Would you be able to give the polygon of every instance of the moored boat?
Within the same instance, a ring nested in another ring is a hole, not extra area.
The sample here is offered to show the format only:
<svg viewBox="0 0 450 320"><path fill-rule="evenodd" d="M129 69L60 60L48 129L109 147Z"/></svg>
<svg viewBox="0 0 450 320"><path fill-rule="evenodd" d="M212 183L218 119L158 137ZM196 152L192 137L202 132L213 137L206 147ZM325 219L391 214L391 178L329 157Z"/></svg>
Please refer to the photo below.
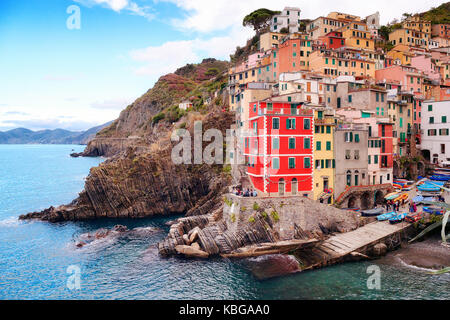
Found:
<svg viewBox="0 0 450 320"><path fill-rule="evenodd" d="M436 207L423 207L423 211L427 212L431 214L440 215L442 215L444 211L443 209Z"/></svg>
<svg viewBox="0 0 450 320"><path fill-rule="evenodd" d="M388 220L393 217L397 215L398 214L394 211L392 212L391 212L379 215L377 218L378 221L384 221Z"/></svg>
<svg viewBox="0 0 450 320"><path fill-rule="evenodd" d="M392 200L398 197L399 196L399 192L394 192L387 194L385 197L386 200Z"/></svg>
<svg viewBox="0 0 450 320"><path fill-rule="evenodd" d="M373 208L375 209L365 210L361 211L361 215L365 217L368 217L377 216L383 213L384 210L381 208Z"/></svg>
<svg viewBox="0 0 450 320"><path fill-rule="evenodd" d="M392 224L398 223L402 221L406 218L407 214L408 213L401 213L399 214L398 214L394 216L389 219L389 222Z"/></svg>
<svg viewBox="0 0 450 320"><path fill-rule="evenodd" d="M417 212L415 213L411 213L406 216L405 220L411 223L412 223L416 222L420 220L424 217L424 213L422 212Z"/></svg>

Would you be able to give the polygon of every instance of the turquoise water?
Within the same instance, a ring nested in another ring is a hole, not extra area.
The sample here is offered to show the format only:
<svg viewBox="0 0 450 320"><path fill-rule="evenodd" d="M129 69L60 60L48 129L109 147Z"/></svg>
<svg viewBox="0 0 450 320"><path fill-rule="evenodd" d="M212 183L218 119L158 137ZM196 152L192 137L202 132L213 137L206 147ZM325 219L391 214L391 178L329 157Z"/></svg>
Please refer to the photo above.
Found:
<svg viewBox="0 0 450 320"><path fill-rule="evenodd" d="M99 164L103 159L81 158L69 158L70 152L81 152L84 146L58 145L0 145L0 299L450 299L449 287L450 275L430 276L421 270L382 261L351 263L260 282L242 264L220 259L206 261L175 258L163 259L159 257L155 245L164 237L169 228L164 224L173 217L138 220L106 220L90 222L51 224L37 221L23 222L16 220L20 214L38 210L72 201L83 188L83 179L88 173L90 168ZM105 227L111 227L117 224L124 224L135 231L119 236L96 241L80 249L74 245L81 235ZM381 268L381 290L367 290L367 267L375 263ZM69 266L77 266L80 270L80 289L70 290L67 285Z"/></svg>

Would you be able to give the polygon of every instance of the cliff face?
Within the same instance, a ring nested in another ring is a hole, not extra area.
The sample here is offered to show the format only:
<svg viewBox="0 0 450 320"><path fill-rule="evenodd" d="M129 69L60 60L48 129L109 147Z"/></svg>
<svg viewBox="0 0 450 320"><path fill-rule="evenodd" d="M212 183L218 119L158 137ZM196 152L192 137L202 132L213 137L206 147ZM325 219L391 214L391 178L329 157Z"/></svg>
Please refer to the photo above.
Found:
<svg viewBox="0 0 450 320"><path fill-rule="evenodd" d="M122 112L119 118L108 127L99 132L81 155L86 156L108 156L109 159L96 168L92 168L86 181L84 189L71 204L22 215L20 219L30 219L35 218L53 222L69 220L83 220L101 218L135 218L174 213L185 213L195 215L206 213L216 205L215 199L221 195L225 187L230 181L229 173L224 172L222 166L208 165L174 165L171 158L171 151L174 144L170 139L173 130L182 127L192 132L194 120L202 120L204 132L212 127L221 130L225 137L225 131L232 124L234 117L231 113L224 111L219 102L227 100L221 87L224 80L222 75L227 63L208 59L205 63L188 68L194 73L190 78L186 76L187 71L179 72L185 75L170 74L161 78L154 87ZM187 112L178 109L178 102L193 95L194 110ZM222 66L223 71L216 68L211 76L205 75L212 62L216 66Z"/></svg>

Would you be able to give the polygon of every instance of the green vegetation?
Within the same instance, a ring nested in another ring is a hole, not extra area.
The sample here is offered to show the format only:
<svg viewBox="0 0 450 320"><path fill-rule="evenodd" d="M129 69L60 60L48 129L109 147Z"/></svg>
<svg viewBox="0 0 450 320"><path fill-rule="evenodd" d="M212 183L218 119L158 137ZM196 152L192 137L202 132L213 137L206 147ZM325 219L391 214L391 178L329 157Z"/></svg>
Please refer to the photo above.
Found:
<svg viewBox="0 0 450 320"><path fill-rule="evenodd" d="M244 205L242 208L241 206L241 211L244 212L246 212L247 209Z"/></svg>
<svg viewBox="0 0 450 320"><path fill-rule="evenodd" d="M165 114L162 112L159 113L152 118L152 123L155 124L159 122L161 120L165 118Z"/></svg>
<svg viewBox="0 0 450 320"><path fill-rule="evenodd" d="M264 219L267 219L268 218L268 214L264 211L260 213L262 214L260 215L262 215Z"/></svg>
<svg viewBox="0 0 450 320"><path fill-rule="evenodd" d="M255 218L252 216L247 220L251 223L254 223L255 222Z"/></svg>
<svg viewBox="0 0 450 320"><path fill-rule="evenodd" d="M285 28L280 29L280 33L283 34L289 34L289 29L287 27L283 27Z"/></svg>
<svg viewBox="0 0 450 320"><path fill-rule="evenodd" d="M224 203L228 205L230 208L232 206L233 202L225 197L224 198Z"/></svg>
<svg viewBox="0 0 450 320"><path fill-rule="evenodd" d="M253 206L253 210L255 210L255 211L259 210L260 207L259 207L258 203L254 202Z"/></svg>
<svg viewBox="0 0 450 320"><path fill-rule="evenodd" d="M279 216L277 211L273 211L272 210L271 215L275 222L278 222L279 220Z"/></svg>
<svg viewBox="0 0 450 320"><path fill-rule="evenodd" d="M423 18L432 22L432 24L446 24L450 23L450 2L448 2L436 7L434 7L430 10L419 15Z"/></svg>
<svg viewBox="0 0 450 320"><path fill-rule="evenodd" d="M237 222L236 221L236 217L234 213L232 214L231 214L230 218L233 223Z"/></svg>
<svg viewBox="0 0 450 320"><path fill-rule="evenodd" d="M244 17L243 22L243 26L250 26L258 33L265 29L269 26L270 21L273 16L280 13L280 11L273 11L265 8L261 8L256 10Z"/></svg>
<svg viewBox="0 0 450 320"><path fill-rule="evenodd" d="M221 71L217 68L213 67L214 68L209 68L205 73L205 75L212 76L217 76L220 72Z"/></svg>
<svg viewBox="0 0 450 320"><path fill-rule="evenodd" d="M224 172L226 174L231 174L231 166L229 163L228 165L224 165L222 168L222 172Z"/></svg>

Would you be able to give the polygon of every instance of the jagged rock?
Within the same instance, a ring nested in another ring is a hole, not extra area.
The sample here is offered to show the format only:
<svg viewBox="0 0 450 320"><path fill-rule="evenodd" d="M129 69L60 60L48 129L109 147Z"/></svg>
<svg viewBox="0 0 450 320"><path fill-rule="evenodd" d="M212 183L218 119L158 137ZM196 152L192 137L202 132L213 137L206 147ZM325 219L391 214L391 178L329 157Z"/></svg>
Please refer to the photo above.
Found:
<svg viewBox="0 0 450 320"><path fill-rule="evenodd" d="M195 248L193 249L201 250L201 249L200 245L196 242L195 242L191 244L191 247Z"/></svg>
<svg viewBox="0 0 450 320"><path fill-rule="evenodd" d="M188 257L206 258L210 255L208 253L201 250L195 248L191 246L183 245L179 245L175 247L175 249L177 253L182 254Z"/></svg>
<svg viewBox="0 0 450 320"><path fill-rule="evenodd" d="M202 230L198 227L195 227L195 228L191 230L188 234L189 238L189 240L191 243L195 241L197 239L199 231Z"/></svg>
<svg viewBox="0 0 450 320"><path fill-rule="evenodd" d="M183 240L186 245L190 245L191 243L187 234L183 234L182 239L183 237Z"/></svg>

